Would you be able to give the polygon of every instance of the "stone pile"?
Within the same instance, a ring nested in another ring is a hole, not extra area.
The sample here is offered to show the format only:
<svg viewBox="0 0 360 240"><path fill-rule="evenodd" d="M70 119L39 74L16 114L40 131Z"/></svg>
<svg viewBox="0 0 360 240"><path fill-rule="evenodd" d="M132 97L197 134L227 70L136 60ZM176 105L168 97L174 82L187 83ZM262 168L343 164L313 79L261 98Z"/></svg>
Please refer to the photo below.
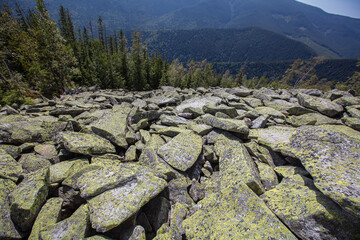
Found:
<svg viewBox="0 0 360 240"><path fill-rule="evenodd" d="M181 89L164 86L161 90L142 92L129 92L122 90L104 90L82 91L53 100L39 99L31 106L4 106L0 112L0 239L149 239L320 239L360 239L360 99L347 92L333 90L325 93L318 90L299 89L295 90L249 89L242 87L230 89L213 88Z"/></svg>

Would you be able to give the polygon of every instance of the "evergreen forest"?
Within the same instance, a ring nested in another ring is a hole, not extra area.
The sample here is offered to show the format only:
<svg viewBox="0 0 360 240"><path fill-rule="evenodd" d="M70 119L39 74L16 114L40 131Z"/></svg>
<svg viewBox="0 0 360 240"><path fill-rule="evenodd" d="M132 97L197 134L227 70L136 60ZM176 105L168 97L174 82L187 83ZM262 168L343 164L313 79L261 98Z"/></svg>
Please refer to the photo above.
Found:
<svg viewBox="0 0 360 240"><path fill-rule="evenodd" d="M290 88L297 87L306 88L315 87L325 90L336 88L346 90L351 88L360 93L360 74L358 70L340 82L318 77L316 68L327 60L320 57L314 57L308 60L299 59L291 63L286 70L276 78L269 78L265 75L252 77L247 77L246 72L247 63L240 64L235 74L227 68L220 71L215 71L212 64L206 60L182 62L174 60L170 63L156 50L149 51L142 41L140 32L133 31L129 42L122 30L109 34L101 17L95 23L89 22L88 26L78 27L74 26L69 10L61 6L59 10L59 19L56 21L50 17L43 0L36 0L36 7L32 9L23 9L17 3L15 9L11 9L5 4L0 12L0 104L31 104L32 98L42 96L49 98L59 95L75 87L96 85L102 88L121 88L135 91L156 89L162 86L171 86L185 88L210 87L214 86L231 87L242 85L253 88L268 86L276 88Z"/></svg>

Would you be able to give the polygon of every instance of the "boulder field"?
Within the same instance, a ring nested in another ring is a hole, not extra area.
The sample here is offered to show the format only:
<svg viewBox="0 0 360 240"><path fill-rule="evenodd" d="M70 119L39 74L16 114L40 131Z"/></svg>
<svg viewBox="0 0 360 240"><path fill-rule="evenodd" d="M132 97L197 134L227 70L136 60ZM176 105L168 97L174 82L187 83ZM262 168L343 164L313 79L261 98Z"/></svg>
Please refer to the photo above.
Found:
<svg viewBox="0 0 360 240"><path fill-rule="evenodd" d="M233 239L320 240L327 239L354 240L360 238L360 99L349 92L334 90L327 92L311 89L276 90L264 88L256 90L239 87L230 89L214 88L182 89L163 87L158 90L143 92L131 92L124 90L99 90L95 88L80 88L57 99L36 99L33 106L2 106L0 115L0 239L90 239L95 240L110 239L131 240Z"/></svg>

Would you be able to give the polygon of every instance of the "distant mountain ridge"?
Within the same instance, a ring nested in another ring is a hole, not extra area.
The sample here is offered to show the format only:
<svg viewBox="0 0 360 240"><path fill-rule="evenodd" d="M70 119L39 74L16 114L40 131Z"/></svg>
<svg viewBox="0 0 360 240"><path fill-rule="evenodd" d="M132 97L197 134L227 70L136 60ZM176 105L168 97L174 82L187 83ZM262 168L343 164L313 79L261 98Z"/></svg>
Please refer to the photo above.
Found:
<svg viewBox="0 0 360 240"><path fill-rule="evenodd" d="M255 27L240 29L213 29L179 30L169 30L145 32L142 33L143 40L150 52L157 51L170 61L177 59L181 62L185 63L192 60L199 61L206 59L210 62L242 62L247 61L251 62L268 61L293 60L300 58L307 59L316 56L316 52L303 43L293 40L282 35Z"/></svg>
<svg viewBox="0 0 360 240"><path fill-rule="evenodd" d="M360 19L356 19L327 13L318 8L314 7L292 0L150 0L74 0L45 0L51 15L56 16L60 4L69 9L77 25L88 25L89 20L96 22L97 16L102 16L109 30L117 30L121 29L128 30L135 29L144 30L180 29L227 28L240 28L254 26L273 31L303 42L317 51L318 54L334 58L360 58ZM24 9L34 5L35 0L17 0ZM14 0L4 0L5 3L14 4Z"/></svg>

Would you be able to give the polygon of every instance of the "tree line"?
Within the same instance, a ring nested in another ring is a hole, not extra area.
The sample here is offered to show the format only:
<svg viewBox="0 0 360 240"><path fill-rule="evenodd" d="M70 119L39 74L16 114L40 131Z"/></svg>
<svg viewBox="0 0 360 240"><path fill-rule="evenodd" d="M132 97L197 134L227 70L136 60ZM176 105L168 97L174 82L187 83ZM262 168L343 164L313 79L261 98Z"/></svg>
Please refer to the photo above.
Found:
<svg viewBox="0 0 360 240"><path fill-rule="evenodd" d="M198 62L192 61L185 65L176 60L169 64L157 51L150 54L145 46L141 41L141 34L135 30L132 35L131 44L128 43L123 31L107 34L106 27L100 16L95 24L91 23L86 27L75 29L69 10L61 6L59 10L59 19L57 23L50 17L43 0L36 0L36 8L24 11L19 5L13 10L4 5L0 13L0 105L15 103L31 103L31 98L40 96L51 97L58 95L76 86L88 86L97 85L103 88L122 88L135 91L156 89L166 85L184 88L210 87L214 86L231 87L242 85L255 88L269 85L270 81L264 76L260 78L248 79L244 73L244 65L236 76L231 75L229 71L219 74L215 73L212 65L205 60ZM295 84L303 87L312 71L298 62L291 68L282 79L278 79L271 84L275 87L291 87ZM358 74L353 76L353 80L349 80L349 84L358 83ZM309 72L297 82L302 71ZM310 81L315 82L314 77ZM291 71L300 73L294 74Z"/></svg>

